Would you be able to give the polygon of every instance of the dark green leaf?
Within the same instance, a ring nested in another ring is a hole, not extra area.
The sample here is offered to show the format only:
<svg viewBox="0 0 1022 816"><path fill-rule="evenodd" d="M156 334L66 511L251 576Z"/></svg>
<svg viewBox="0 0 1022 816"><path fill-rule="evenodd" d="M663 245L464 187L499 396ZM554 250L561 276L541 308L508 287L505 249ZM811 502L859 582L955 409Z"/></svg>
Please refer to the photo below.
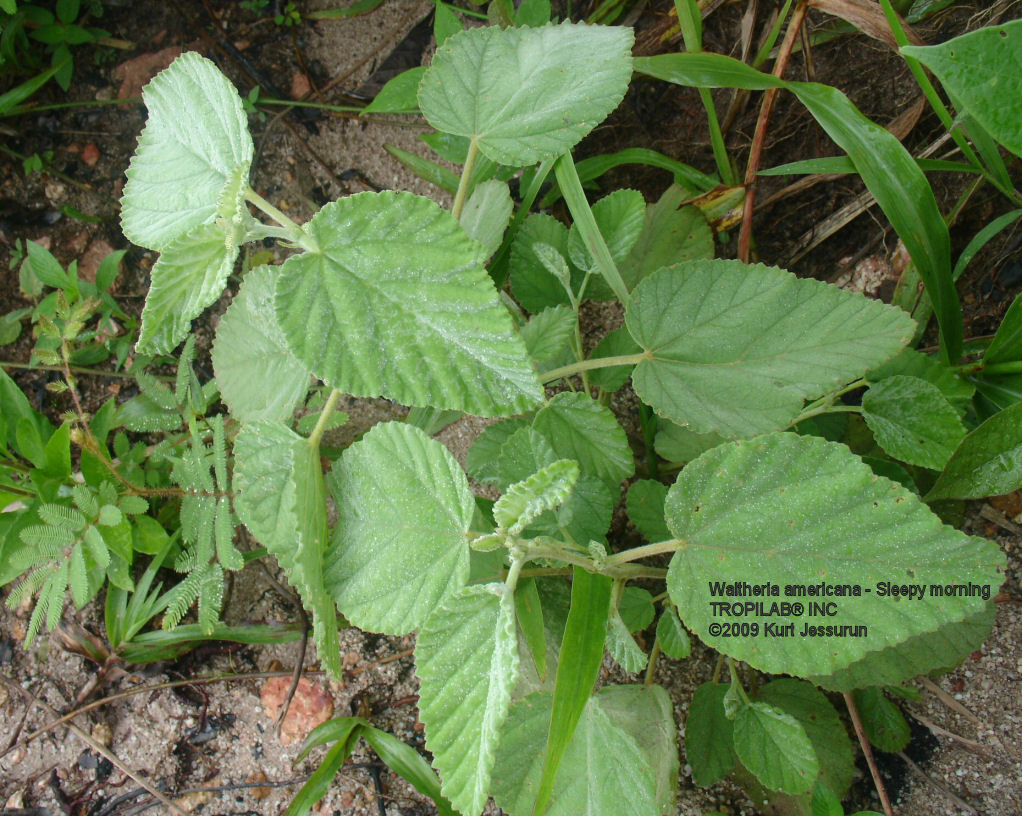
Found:
<svg viewBox="0 0 1022 816"><path fill-rule="evenodd" d="M1018 403L990 417L961 441L937 482L926 498L930 500L948 498L979 498L1010 493L1022 486L1022 403Z"/></svg>

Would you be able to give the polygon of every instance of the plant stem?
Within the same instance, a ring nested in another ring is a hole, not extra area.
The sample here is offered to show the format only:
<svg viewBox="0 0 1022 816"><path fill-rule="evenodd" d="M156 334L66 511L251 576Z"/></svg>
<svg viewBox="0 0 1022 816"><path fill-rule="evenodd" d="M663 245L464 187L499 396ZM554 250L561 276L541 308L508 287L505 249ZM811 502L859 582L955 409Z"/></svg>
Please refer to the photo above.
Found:
<svg viewBox="0 0 1022 816"><path fill-rule="evenodd" d="M566 203L587 249L594 259L598 270L626 310L630 302L630 295L607 245L597 225L591 208L587 199L570 153L566 153L559 158L554 166L554 173Z"/></svg>
<svg viewBox="0 0 1022 816"><path fill-rule="evenodd" d="M752 225L755 197L755 183L766 139L766 132L775 99L779 89L772 88L765 91L754 135L744 181L746 195L743 210L743 217L739 236L738 257L743 262L749 263L752 234ZM782 78L807 12L808 0L799 0L788 27L775 64L773 75L779 79Z"/></svg>
<svg viewBox="0 0 1022 816"><path fill-rule="evenodd" d="M333 389L330 394L322 410L315 426L308 439L310 444L318 447L327 427L330 418L341 395L340 391Z"/></svg>
<svg viewBox="0 0 1022 816"><path fill-rule="evenodd" d="M512 593L515 591L520 576L523 568L528 559L524 558L512 558L512 562L504 583L508 590Z"/></svg>
<svg viewBox="0 0 1022 816"><path fill-rule="evenodd" d="M661 650L659 636L655 637L653 647L648 662L644 679L644 686L648 687L653 685L656 666Z"/></svg>
<svg viewBox="0 0 1022 816"><path fill-rule="evenodd" d="M599 358L591 358L550 370L542 375L544 383L554 382L559 379L570 377L583 371L626 365L635 365L644 360L651 359L650 352L642 352L638 354Z"/></svg>
<svg viewBox="0 0 1022 816"><path fill-rule="evenodd" d="M317 252L318 248L311 236L307 233L294 221L249 187L245 194L245 199L274 220L286 230L288 240L311 252Z"/></svg>
<svg viewBox="0 0 1022 816"><path fill-rule="evenodd" d="M861 413L861 406L853 405L840 405L826 404L814 409L808 409L799 414L788 427L792 427L807 419L821 414L846 412L851 413Z"/></svg>
<svg viewBox="0 0 1022 816"><path fill-rule="evenodd" d="M474 167L478 153L478 144L476 138L472 138L469 145L459 184L452 207L452 214L454 218L460 221L461 214L468 195L468 192Z"/></svg>
<svg viewBox="0 0 1022 816"><path fill-rule="evenodd" d="M0 368L7 368L40 371L65 372L65 367L61 366L13 362L0 360ZM108 371L77 367L67 368L73 373L81 375L105 377L133 379L134 375L128 372ZM151 375L157 378L169 382L174 382L176 378L170 375Z"/></svg>
<svg viewBox="0 0 1022 816"><path fill-rule="evenodd" d="M666 541L658 542L626 550L608 557L604 563L609 567L613 567L640 559L666 553L672 553L678 550L684 542L676 539L671 539Z"/></svg>
<svg viewBox="0 0 1022 816"><path fill-rule="evenodd" d="M987 374L1011 374L1022 373L1022 361L1010 361L1012 362L996 363L990 365L982 366L980 370Z"/></svg>
<svg viewBox="0 0 1022 816"><path fill-rule="evenodd" d="M863 724L851 693L845 692L843 696L857 737L864 754L883 808L886 816L894 816L892 805L887 795L886 790L873 756L869 741L865 733Z"/></svg>

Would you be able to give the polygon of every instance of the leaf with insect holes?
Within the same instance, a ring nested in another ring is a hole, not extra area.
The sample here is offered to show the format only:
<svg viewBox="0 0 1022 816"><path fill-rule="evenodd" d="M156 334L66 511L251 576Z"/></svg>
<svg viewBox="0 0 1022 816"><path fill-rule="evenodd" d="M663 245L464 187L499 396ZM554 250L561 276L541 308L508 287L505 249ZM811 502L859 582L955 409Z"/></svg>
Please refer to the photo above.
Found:
<svg viewBox="0 0 1022 816"><path fill-rule="evenodd" d="M463 587L469 576L468 532L475 514L475 503L463 471L448 450L419 429L402 422L381 423L346 450L331 472L328 482L340 516L326 557L325 584L342 613L360 628L399 636L418 629L439 604Z"/></svg>
<svg viewBox="0 0 1022 816"><path fill-rule="evenodd" d="M636 287L625 319L629 331L648 356L631 373L635 392L659 414L699 433L716 432L725 436L745 437L786 427L797 415L805 400L854 379L899 352L912 336L914 322L901 310L815 280L801 279L780 269L728 260L686 262L654 272Z"/></svg>
<svg viewBox="0 0 1022 816"><path fill-rule="evenodd" d="M304 228L317 249L290 257L283 265L276 289L276 315L291 350L312 372L333 387L356 396L384 396L404 404L466 411L483 416L515 414L534 406L543 394L525 349L483 266L483 249L435 202L406 192L359 193L326 205Z"/></svg>
<svg viewBox="0 0 1022 816"><path fill-rule="evenodd" d="M418 89L419 105L428 122L439 131L476 139L482 153L500 164L523 167L565 154L620 104L632 74L630 51L634 37L630 28L566 23L535 28L478 27L450 36L438 50Z"/></svg>
<svg viewBox="0 0 1022 816"><path fill-rule="evenodd" d="M127 179L122 200L122 230L131 241L149 249L162 250L174 240L217 217L221 195L232 179L246 179L253 155L253 145L239 93L212 62L193 52L186 52L152 80L142 92L149 116L134 156L126 173Z"/></svg>

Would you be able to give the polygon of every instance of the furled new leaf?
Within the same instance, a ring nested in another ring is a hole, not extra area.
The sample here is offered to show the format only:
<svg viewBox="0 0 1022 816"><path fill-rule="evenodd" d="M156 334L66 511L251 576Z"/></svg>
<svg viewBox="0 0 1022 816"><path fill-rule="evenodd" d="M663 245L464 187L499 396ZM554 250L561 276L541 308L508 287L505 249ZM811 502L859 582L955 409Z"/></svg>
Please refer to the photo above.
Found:
<svg viewBox="0 0 1022 816"><path fill-rule="evenodd" d="M475 512L475 502L460 466L443 445L407 423L391 422L379 424L344 452L330 474L330 489L338 509L338 522L327 554L324 581L342 613L360 627L373 631L401 635L418 629L437 606L464 586L469 576L468 534Z"/></svg>
<svg viewBox="0 0 1022 816"><path fill-rule="evenodd" d="M254 150L241 100L236 90L212 62L191 51L182 55L147 85L142 96L150 115L126 174L127 180L122 201L122 228L128 239L153 250L164 250L171 242L201 225L211 223L217 215L222 192L231 179L246 179Z"/></svg>
<svg viewBox="0 0 1022 816"><path fill-rule="evenodd" d="M568 459L561 459L547 466L527 478L510 486L495 504L493 508L494 519L500 527L505 529L512 535L519 535L523 529L544 512L560 506L568 499L579 475L578 462Z"/></svg>
<svg viewBox="0 0 1022 816"><path fill-rule="evenodd" d="M475 139L483 154L504 165L523 166L554 158L568 151L618 106L627 90L632 71L630 53L633 37L631 29L566 23L535 28L474 28L451 36L438 50L419 88L419 105L429 123L438 130Z"/></svg>
<svg viewBox="0 0 1022 816"><path fill-rule="evenodd" d="M625 320L629 331L648 356L633 370L632 381L637 394L660 414L700 433L716 432L726 436L745 437L786 427L796 416L804 400L851 380L897 353L912 336L913 323L903 311L815 280L797 278L784 270L726 260L691 262L661 269L636 286Z"/></svg>
<svg viewBox="0 0 1022 816"><path fill-rule="evenodd" d="M304 227L318 250L290 257L284 264L276 288L277 318L292 351L315 375L344 392L364 396L385 396L405 404L462 410L485 416L513 414L532 407L543 395L524 347L482 264L482 249L447 212L431 201L405 192L360 193L328 204Z"/></svg>
<svg viewBox="0 0 1022 816"><path fill-rule="evenodd" d="M243 422L262 419L288 421L310 386L310 373L292 354L277 323L273 305L273 296L278 269L262 265L247 274L238 294L220 321L212 351L212 360L217 383L222 397L233 417Z"/></svg>
<svg viewBox="0 0 1022 816"><path fill-rule="evenodd" d="M590 698L562 760L547 812L548 816L657 816L674 812L678 762L672 706L668 695L660 686L608 686ZM494 771L493 793L496 803L511 816L532 816L542 766L543 746L552 705L552 695L540 691L515 704L505 725Z"/></svg>
<svg viewBox="0 0 1022 816"><path fill-rule="evenodd" d="M416 670L420 680L419 715L425 725L426 743L441 778L441 790L457 811L467 814L479 814L489 794L491 774L502 726L506 718L517 675L518 657L513 594L504 584L492 584L467 586L451 597L430 616L419 635L415 652Z"/></svg>
<svg viewBox="0 0 1022 816"><path fill-rule="evenodd" d="M843 445L794 434L772 434L745 442L734 442L712 449L687 466L667 495L666 522L680 544L668 571L668 590L683 620L708 644L763 671L807 677L830 674L875 652L975 615L985 605L981 596L962 593L933 597L931 585L975 585L994 589L1001 584L1004 556L992 542L965 535L943 524L907 489L875 474ZM826 596L836 604L837 613L825 621L793 620L796 629L819 624L818 636L791 639L784 637L728 638L711 635L712 600L720 598L727 583L744 582L778 586L778 597L762 596L763 609L752 606L743 621L774 628L787 620L769 615L772 602L793 601L800 597L780 595L789 587L841 587ZM913 585L922 597L888 597L880 592L883 582Z"/></svg>

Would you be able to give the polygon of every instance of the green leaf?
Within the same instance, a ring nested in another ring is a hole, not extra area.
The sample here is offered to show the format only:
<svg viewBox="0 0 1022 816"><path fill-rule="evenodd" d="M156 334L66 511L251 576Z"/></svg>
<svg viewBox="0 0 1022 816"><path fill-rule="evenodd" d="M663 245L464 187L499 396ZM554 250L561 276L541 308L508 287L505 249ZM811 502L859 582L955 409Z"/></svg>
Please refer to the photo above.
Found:
<svg viewBox="0 0 1022 816"><path fill-rule="evenodd" d="M432 753L441 778L441 789L456 810L466 813L480 813L489 794L490 778L501 727L507 717L511 693L517 676L518 658L513 595L504 584L491 584L467 586L451 597L430 616L420 632L415 650L416 670L420 680L420 716L425 726L426 746Z"/></svg>
<svg viewBox="0 0 1022 816"><path fill-rule="evenodd" d="M46 285L58 289L68 289L70 285L70 279L59 261L44 247L33 241L26 241L27 261L36 277Z"/></svg>
<svg viewBox="0 0 1022 816"><path fill-rule="evenodd" d="M927 501L950 498L979 498L1010 493L1022 486L1022 403L1017 403L991 417L964 438L951 457L936 484L926 497Z"/></svg>
<svg viewBox="0 0 1022 816"><path fill-rule="evenodd" d="M680 205L689 195L689 191L679 185L672 185L657 202L646 209L641 232L628 254L619 265L622 277L630 291L643 279L659 268L690 260L711 259L714 253L713 233L703 214L697 207Z"/></svg>
<svg viewBox="0 0 1022 816"><path fill-rule="evenodd" d="M646 667L648 660L648 656L637 644L628 628L622 620L620 615L615 609L610 615L606 639L606 648L611 657L625 672L634 674L643 671Z"/></svg>
<svg viewBox="0 0 1022 816"><path fill-rule="evenodd" d="M521 305L532 314L538 313L549 307L570 304L570 297L561 282L548 268L536 247L544 244L554 249L565 259L568 254L568 229L553 217L545 214L533 213L528 216L515 236L510 252L509 272L513 293ZM581 276L573 280L573 288L581 283Z"/></svg>
<svg viewBox="0 0 1022 816"><path fill-rule="evenodd" d="M594 219L615 263L620 266L635 245L642 231L646 210L645 200L639 191L627 189L619 189L599 200L591 208ZM577 224L573 224L569 231L568 256L573 265L584 272L594 273L584 294L587 298L597 300L610 300L614 298L613 292L599 276L599 265L587 248Z"/></svg>
<svg viewBox="0 0 1022 816"><path fill-rule="evenodd" d="M516 617L525 642L529 649L540 683L545 682L546 676L546 640L544 616L536 580L528 578L518 580L515 592Z"/></svg>
<svg viewBox="0 0 1022 816"><path fill-rule="evenodd" d="M305 396L310 384L311 374L292 354L277 323L273 305L273 296L278 269L261 265L248 273L237 295L219 323L212 351L212 361L217 383L223 400L228 406L233 417L243 422L263 419L289 422L296 407Z"/></svg>
<svg viewBox="0 0 1022 816"><path fill-rule="evenodd" d="M545 467L526 479L510 486L493 506L494 519L500 527L505 529L512 535L517 535L541 514L562 505L568 498L579 476L579 465L573 460L561 459Z"/></svg>
<svg viewBox="0 0 1022 816"><path fill-rule="evenodd" d="M1022 293L1014 298L1015 299L1002 320L1000 325L983 358L984 366L1003 362L1013 362L1022 360Z"/></svg>
<svg viewBox="0 0 1022 816"><path fill-rule="evenodd" d="M328 752L288 806L284 816L305 816L317 802L325 796L333 780L356 745L367 723L363 718L350 717L333 719L317 727L305 741L302 751L303 756L314 747L329 741L335 742Z"/></svg>
<svg viewBox="0 0 1022 816"><path fill-rule="evenodd" d="M843 692L879 683L894 685L919 674L942 674L951 670L983 644L989 636L994 620L994 604L988 601L980 611L963 620L945 624L935 631L913 637L901 643L867 655L847 668L825 676L812 676L807 679L829 690Z"/></svg>
<svg viewBox="0 0 1022 816"><path fill-rule="evenodd" d="M499 456L503 445L514 434L521 429L530 427L525 419L513 418L498 422L485 428L472 444L466 458L466 469L471 477L482 484L501 484L499 473Z"/></svg>
<svg viewBox="0 0 1022 816"><path fill-rule="evenodd" d="M588 702L602 662L612 587L611 580L603 576L589 573L579 567L574 567L570 608L561 647L541 776L537 788L534 814L541 816L549 804L560 764Z"/></svg>
<svg viewBox="0 0 1022 816"><path fill-rule="evenodd" d="M174 240L215 219L222 192L232 179L246 179L253 155L253 146L241 100L236 90L212 62L193 52L186 52L148 84L142 94L150 116L128 169L121 210L122 230L135 244L161 251Z"/></svg>
<svg viewBox="0 0 1022 816"><path fill-rule="evenodd" d="M530 356L534 361L542 362L554 359L570 350L570 341L573 336L577 319L575 313L567 306L552 306L544 309L533 316L521 329L521 335Z"/></svg>
<svg viewBox="0 0 1022 816"><path fill-rule="evenodd" d="M439 781L436 774L422 755L411 746L389 733L373 727L365 727L361 733L362 738L369 744L388 768L402 777L420 793L432 799L437 808L438 816L456 816L449 803L443 798Z"/></svg>
<svg viewBox="0 0 1022 816"><path fill-rule="evenodd" d="M1018 126L1022 115L1022 69L1018 57L1022 42L1022 21L1016 20L1003 25L986 27L955 38L942 44L928 47L904 46L901 50L903 54L917 59L934 72L948 92L997 140L1017 155L1022 155L1022 129Z"/></svg>
<svg viewBox="0 0 1022 816"><path fill-rule="evenodd" d="M689 712L685 727L686 758L692 769L693 780L700 786L709 786L725 778L735 766L736 758L734 748L733 725L726 715L724 708L724 697L729 690L729 685L707 682L696 688L689 706Z"/></svg>
<svg viewBox="0 0 1022 816"><path fill-rule="evenodd" d="M834 141L848 154L864 182L907 247L934 304L942 334L942 347L947 361L957 361L963 343L961 310L951 275L949 233L938 207L932 190L915 161L894 135L869 120L838 89L814 83L788 82L758 71L734 58L708 53L685 53L634 59L635 70L676 84L699 87L732 87L753 90L784 88L795 94Z"/></svg>
<svg viewBox="0 0 1022 816"><path fill-rule="evenodd" d="M151 273L152 281L142 314L142 326L136 348L139 353L150 354L168 353L184 339L190 330L191 321L196 317L220 295L234 266L239 250L225 246L224 232L217 224L202 224L165 245Z"/></svg>
<svg viewBox="0 0 1022 816"><path fill-rule="evenodd" d="M792 434L772 434L745 442L728 443L705 453L684 469L666 499L666 520L680 544L668 570L668 590L686 624L710 646L763 671L807 677L831 674L875 652L975 615L985 604L981 596L933 597L931 585L974 585L994 592L1002 581L1003 556L991 542L945 527L910 491L875 474L843 445ZM711 601L753 603L739 620L760 627L758 637L722 637L710 634L710 624L738 620L725 614L714 617ZM805 610L813 600L833 602L833 615L818 618L769 615L772 602L800 602ZM775 584L777 596L726 596L725 583ZM925 598L886 595L882 589L889 584L917 587ZM831 635L800 637L805 625L832 626ZM782 628L793 623L793 636L770 636L767 626ZM815 587L816 595L801 595L798 588ZM820 585L832 587L830 594L819 594Z"/></svg>
<svg viewBox="0 0 1022 816"><path fill-rule="evenodd" d="M329 485L340 515L326 559L325 586L343 614L360 628L401 636L419 628L438 605L462 588L469 578L468 534L475 512L475 503L462 469L447 449L418 429L401 422L381 423L346 450L331 472Z"/></svg>
<svg viewBox="0 0 1022 816"><path fill-rule="evenodd" d="M664 502L668 490L667 486L656 480L645 479L633 482L629 487L626 499L626 507L629 518L643 537L650 542L666 541L672 537L664 519Z"/></svg>
<svg viewBox="0 0 1022 816"><path fill-rule="evenodd" d="M646 629L652 622L655 616L655 612L652 595L648 590L633 586L627 586L623 591L618 604L618 611L629 632L638 632Z"/></svg>
<svg viewBox="0 0 1022 816"><path fill-rule="evenodd" d="M478 241L484 247L484 254L487 258L494 254L500 246L513 210L513 204L508 186L505 182L494 179L490 179L477 185L465 204L461 215L460 222L469 236Z"/></svg>
<svg viewBox="0 0 1022 816"><path fill-rule="evenodd" d="M425 159L415 154L392 145L384 145L385 149L413 173L429 182L453 195L459 186L459 176L448 168Z"/></svg>
<svg viewBox="0 0 1022 816"><path fill-rule="evenodd" d="M450 36L463 30L463 25L451 6L444 2L436 1L434 13L434 36L437 47L441 46Z"/></svg>
<svg viewBox="0 0 1022 816"><path fill-rule="evenodd" d="M761 702L754 702L740 707L734 720L734 746L737 757L757 778L766 788L792 794L804 793L812 789L820 768L812 744L798 720L776 707Z"/></svg>
<svg viewBox="0 0 1022 816"><path fill-rule="evenodd" d="M687 658L691 652L691 643L687 632L681 623L673 606L665 606L657 625L656 636L659 641L661 650L667 657L679 660Z"/></svg>
<svg viewBox="0 0 1022 816"><path fill-rule="evenodd" d="M419 83L427 68L423 66L417 66L404 71L390 79L380 90L370 104L363 108L361 115L372 113L418 113L417 91Z"/></svg>
<svg viewBox="0 0 1022 816"><path fill-rule="evenodd" d="M628 814L632 816L654 816L674 812L678 770L678 757L672 706L668 694L659 686L626 685L605 687L589 699L562 760L547 812L551 816L605 816L609 814ZM538 692L515 704L504 728L494 771L493 794L498 805L512 816L528 816L533 813L542 765L542 750L553 701L550 693Z"/></svg>
<svg viewBox="0 0 1022 816"><path fill-rule="evenodd" d="M799 722L811 742L819 765L820 777L827 787L843 798L855 777L855 763L851 742L847 732L837 712L826 696L810 683L792 678L779 678L768 683L759 690L758 699L785 712Z"/></svg>
<svg viewBox="0 0 1022 816"><path fill-rule="evenodd" d="M853 698L862 720L869 742L881 750L890 753L896 753L905 750L911 738L911 728L899 709L885 697L881 689L875 686L853 691Z"/></svg>
<svg viewBox="0 0 1022 816"><path fill-rule="evenodd" d="M535 28L476 28L453 35L439 48L419 88L419 104L428 122L438 130L475 139L484 154L502 165L524 166L555 158L569 150L618 106L626 92L632 73L630 54L633 38L631 29L566 23Z"/></svg>
<svg viewBox="0 0 1022 816"><path fill-rule="evenodd" d="M334 603L324 584L324 555L329 535L319 449L280 423L259 420L243 427L235 441L235 467L233 485L236 493L235 510L254 536L277 559L313 617L313 638L323 663L333 676L340 677L342 671L336 633L338 628Z"/></svg>
<svg viewBox="0 0 1022 816"><path fill-rule="evenodd" d="M554 396L536 415L532 426L547 439L558 456L577 460L583 472L615 484L634 474L634 458L625 433L612 412L606 407L580 392L563 392Z"/></svg>
<svg viewBox="0 0 1022 816"><path fill-rule="evenodd" d="M714 432L700 434L668 420L659 419L657 423L657 431L654 443L654 448L659 455L668 461L686 463L695 459L702 453L728 440Z"/></svg>
<svg viewBox="0 0 1022 816"><path fill-rule="evenodd" d="M877 442L890 456L910 464L941 470L966 434L966 430L955 409L944 397L937 387L919 378L897 375L882 380L869 388L862 400L862 416L873 432Z"/></svg>
<svg viewBox="0 0 1022 816"><path fill-rule="evenodd" d="M885 363L867 372L866 379L871 385L896 375L915 377L926 381L937 387L949 403L954 406L959 415L964 414L971 402L975 389L973 385L956 375L953 370L933 357L919 352L911 348L906 348L901 353Z"/></svg>
<svg viewBox="0 0 1022 816"><path fill-rule="evenodd" d="M498 457L494 483L503 490L516 482L525 480L534 473L562 457L558 457L544 436L532 428L527 426L512 433L501 446Z"/></svg>
<svg viewBox="0 0 1022 816"><path fill-rule="evenodd" d="M804 401L854 378L896 354L912 336L913 322L900 310L815 280L799 279L784 270L734 261L700 261L661 269L636 286L625 321L631 335L650 355L633 370L632 380L636 393L662 416L700 432L742 437L785 427L796 417Z"/></svg>
<svg viewBox="0 0 1022 816"><path fill-rule="evenodd" d="M385 396L405 404L461 410L484 416L515 414L539 402L543 394L524 348L482 264L482 250L450 215L432 201L407 193L360 193L326 205L304 228L319 250L291 257L284 263L276 291L277 318L292 351L313 373L335 388L359 396Z"/></svg>

